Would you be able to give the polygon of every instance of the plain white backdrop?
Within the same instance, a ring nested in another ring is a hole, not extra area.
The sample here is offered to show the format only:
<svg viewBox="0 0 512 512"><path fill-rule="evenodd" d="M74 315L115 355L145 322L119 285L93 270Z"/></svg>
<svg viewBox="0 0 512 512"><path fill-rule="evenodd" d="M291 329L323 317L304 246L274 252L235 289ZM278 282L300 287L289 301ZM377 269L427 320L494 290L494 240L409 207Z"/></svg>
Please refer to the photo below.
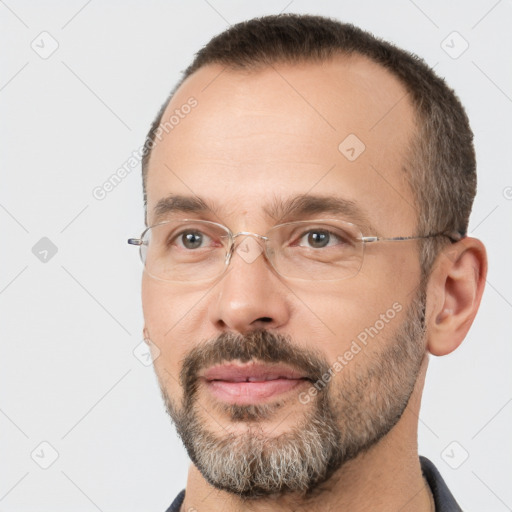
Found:
<svg viewBox="0 0 512 512"><path fill-rule="evenodd" d="M272 1L242 2L220 0L166 1L112 1L86 0L36 2L7 0L0 2L1 45L0 104L1 153L0 219L2 228L0 259L1 352L0 361L0 511L163 511L186 483L188 459L164 410L153 371L141 351L142 321L140 298L141 269L136 249L125 244L128 237L140 235L144 223L139 165L100 200L93 195L141 145L152 119L196 51L214 35L243 19L284 11L328 15L357 25L423 57L455 89L467 109L475 135L479 183L469 231L487 245L491 266L480 312L464 344L448 357L431 359L419 424L419 450L436 464L465 512L512 510L512 436L511 318L512 314L512 184L510 143L512 130L511 0L453 1Z"/></svg>

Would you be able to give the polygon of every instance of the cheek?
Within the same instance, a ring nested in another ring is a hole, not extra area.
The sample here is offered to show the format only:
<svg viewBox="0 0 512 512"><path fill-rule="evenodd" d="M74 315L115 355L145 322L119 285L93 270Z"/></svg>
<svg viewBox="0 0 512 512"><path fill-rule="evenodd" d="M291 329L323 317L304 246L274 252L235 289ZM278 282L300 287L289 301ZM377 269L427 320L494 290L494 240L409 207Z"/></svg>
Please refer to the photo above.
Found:
<svg viewBox="0 0 512 512"><path fill-rule="evenodd" d="M371 299L371 297L380 297L386 301L408 303L412 295L418 287L421 278L420 257L418 247L414 241L401 241L399 242L379 242L373 245L369 244L364 256L363 266L358 277L362 280L361 296L365 299Z"/></svg>
<svg viewBox="0 0 512 512"><path fill-rule="evenodd" d="M171 387L177 384L182 359L190 348L191 335L195 340L200 335L198 322L200 318L204 318L201 301L201 294L183 290L167 283L163 283L144 276L142 283L142 304L146 334L159 350L159 356L154 362L156 372L164 382L168 381Z"/></svg>
<svg viewBox="0 0 512 512"><path fill-rule="evenodd" d="M420 277L419 266L413 255L388 254L384 252L369 258L361 272L352 279L320 286L316 283L314 289L297 292L303 303L318 316L317 327L314 331L310 325L302 325L300 331L307 341L324 352L330 365L349 350L358 351L353 342L358 343L368 355L385 345L398 327L418 285ZM312 316L306 311L296 313L298 319Z"/></svg>
<svg viewBox="0 0 512 512"><path fill-rule="evenodd" d="M169 315L172 310L170 306L168 292L162 284L156 282L150 278L144 277L142 283L142 305L145 327L150 338L154 343L160 342L166 331L170 328L172 320Z"/></svg>
<svg viewBox="0 0 512 512"><path fill-rule="evenodd" d="M322 330L325 335L309 331L306 337L313 346L308 348L318 349L325 359L334 380L342 384L350 374L357 379L357 375L364 375L365 370L374 361L379 359L382 352L393 343L395 335L403 320L406 307L392 297L374 294L368 289L366 294L359 291L359 296L351 295L348 289L331 296L331 300L325 297L322 302L319 315L325 325Z"/></svg>
<svg viewBox="0 0 512 512"><path fill-rule="evenodd" d="M145 325L153 341L165 341L174 337L197 313L202 306L201 301L201 295L199 291L194 292L185 284L178 286L174 284L160 281L144 276L142 283L142 303Z"/></svg>

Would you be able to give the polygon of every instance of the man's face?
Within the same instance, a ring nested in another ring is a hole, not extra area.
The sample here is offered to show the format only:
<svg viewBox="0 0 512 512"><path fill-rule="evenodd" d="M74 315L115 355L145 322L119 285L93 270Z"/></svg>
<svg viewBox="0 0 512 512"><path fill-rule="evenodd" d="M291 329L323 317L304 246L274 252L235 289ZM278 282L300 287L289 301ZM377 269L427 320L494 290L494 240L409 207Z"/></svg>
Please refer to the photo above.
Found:
<svg viewBox="0 0 512 512"><path fill-rule="evenodd" d="M263 254L251 261L235 251L226 274L207 282L164 282L143 274L143 304L146 335L161 352L154 365L166 403L195 465L212 485L248 496L311 489L341 465L381 439L400 418L414 387L425 349L422 337L423 293L419 290L420 272L416 242L368 244L359 274L341 281L293 280L274 272ZM264 235L276 224L297 220L340 218L359 225L364 235L403 236L415 234L417 214L404 167L406 154L414 129L413 110L403 88L385 70L361 58L337 58L331 63L290 66L279 65L250 73L230 71L219 66L204 66L179 88L162 119L167 120L176 110L189 111L153 149L147 178L148 226L167 218L155 216L154 207L171 194L204 199L216 211L172 213L173 218L194 218L225 224L233 233L247 231ZM274 205L303 195L340 198L353 206L343 214L317 211L297 218L266 213ZM181 109L192 96L198 103L193 109Z"/></svg>

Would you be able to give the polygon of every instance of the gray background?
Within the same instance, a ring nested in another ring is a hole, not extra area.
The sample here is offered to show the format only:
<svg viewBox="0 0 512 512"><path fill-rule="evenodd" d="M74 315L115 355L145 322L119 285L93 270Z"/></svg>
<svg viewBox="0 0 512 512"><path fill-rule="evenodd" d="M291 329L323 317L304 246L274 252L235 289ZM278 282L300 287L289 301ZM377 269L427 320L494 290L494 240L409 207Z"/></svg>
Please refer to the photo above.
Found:
<svg viewBox="0 0 512 512"><path fill-rule="evenodd" d="M126 238L140 234L143 224L140 171L138 166L100 201L92 195L139 148L153 117L197 49L230 24L252 17L281 11L323 14L351 22L422 56L459 94L468 111L475 134L479 169L479 188L470 224L470 234L483 240L489 251L490 271L480 312L464 344L450 356L431 359L419 424L420 453L432 458L465 511L512 511L511 464L512 386L510 329L512 309L511 233L512 187L510 141L512 118L512 31L512 2L506 1L309 1L240 2L216 0L183 2L82 0L37 2L0 0L1 46L0 111L2 141L0 207L2 234L0 285L1 324L0 387L0 511L163 511L186 482L187 457L164 411L153 371L141 349L140 267L136 250L126 245Z"/></svg>

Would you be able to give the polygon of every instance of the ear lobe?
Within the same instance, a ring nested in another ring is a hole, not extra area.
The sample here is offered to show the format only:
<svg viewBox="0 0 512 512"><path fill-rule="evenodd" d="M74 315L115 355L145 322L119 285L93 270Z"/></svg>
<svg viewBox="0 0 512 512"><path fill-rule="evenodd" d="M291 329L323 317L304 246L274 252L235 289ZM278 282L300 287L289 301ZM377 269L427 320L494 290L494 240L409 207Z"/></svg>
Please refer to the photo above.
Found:
<svg viewBox="0 0 512 512"><path fill-rule="evenodd" d="M469 331L478 310L484 289L487 270L487 258L485 248L481 241L468 237L450 246L438 256L437 262L431 274L427 289L427 347L430 353L437 356L449 354L460 345Z"/></svg>

